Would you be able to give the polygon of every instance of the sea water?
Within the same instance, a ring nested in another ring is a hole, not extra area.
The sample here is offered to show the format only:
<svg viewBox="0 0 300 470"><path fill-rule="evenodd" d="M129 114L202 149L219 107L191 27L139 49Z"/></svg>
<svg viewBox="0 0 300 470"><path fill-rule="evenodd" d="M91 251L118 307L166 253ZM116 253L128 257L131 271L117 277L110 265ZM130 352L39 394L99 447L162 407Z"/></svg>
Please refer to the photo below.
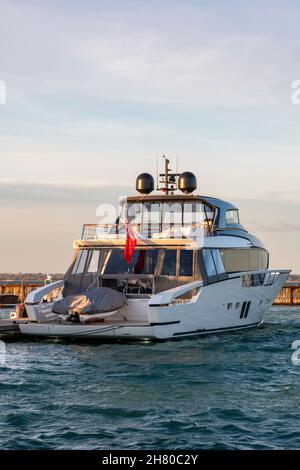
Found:
<svg viewBox="0 0 300 470"><path fill-rule="evenodd" d="M300 449L300 369L291 362L293 340L300 340L300 309L276 308L268 313L264 328L163 343L80 343L55 340L25 340L6 344L6 359L0 370L0 449L216 449Z"/></svg>

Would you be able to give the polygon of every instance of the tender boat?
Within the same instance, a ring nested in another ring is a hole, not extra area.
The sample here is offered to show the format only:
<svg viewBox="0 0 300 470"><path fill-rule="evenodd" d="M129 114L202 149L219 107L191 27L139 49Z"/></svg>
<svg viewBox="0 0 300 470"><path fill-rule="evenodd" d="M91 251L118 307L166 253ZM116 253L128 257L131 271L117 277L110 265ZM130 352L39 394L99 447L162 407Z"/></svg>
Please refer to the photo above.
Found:
<svg viewBox="0 0 300 470"><path fill-rule="evenodd" d="M191 172L173 173L169 166L169 161L165 158L164 172L159 175L156 191L153 177L147 173L140 174L136 182L137 195L124 199L121 204L121 213L114 224L84 224L82 238L74 242L74 256L63 280L51 283L33 291L27 296L25 304L29 320L19 325L23 334L35 336L85 339L158 340L176 339L227 331L247 329L261 325L265 316L288 277L290 270L269 270L269 252L259 239L247 231L240 221L238 208L232 204L220 199L192 194L197 188L196 176Z"/></svg>

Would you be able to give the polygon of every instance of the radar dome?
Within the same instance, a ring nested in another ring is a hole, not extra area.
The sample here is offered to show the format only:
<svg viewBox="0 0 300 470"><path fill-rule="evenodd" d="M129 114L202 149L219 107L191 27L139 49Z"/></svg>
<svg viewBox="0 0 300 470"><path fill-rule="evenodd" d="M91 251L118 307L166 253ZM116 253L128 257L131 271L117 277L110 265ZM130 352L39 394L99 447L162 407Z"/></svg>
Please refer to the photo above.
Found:
<svg viewBox="0 0 300 470"><path fill-rule="evenodd" d="M188 194L192 193L193 191L197 189L197 179L195 175L193 173L189 172L184 172L179 176L178 183L178 187L183 193Z"/></svg>
<svg viewBox="0 0 300 470"><path fill-rule="evenodd" d="M150 194L154 189L154 178L148 173L142 173L137 177L136 182L136 190L142 194Z"/></svg>

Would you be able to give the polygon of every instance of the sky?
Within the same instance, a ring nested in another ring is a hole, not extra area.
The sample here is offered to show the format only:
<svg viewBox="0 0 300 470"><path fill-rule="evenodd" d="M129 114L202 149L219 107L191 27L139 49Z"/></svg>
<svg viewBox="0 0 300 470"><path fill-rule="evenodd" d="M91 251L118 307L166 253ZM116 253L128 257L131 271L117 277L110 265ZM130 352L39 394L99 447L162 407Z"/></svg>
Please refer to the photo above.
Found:
<svg viewBox="0 0 300 470"><path fill-rule="evenodd" d="M240 208L241 222L252 232L261 238L270 251L272 268L289 268L300 274L300 187L300 105L291 104L292 83L300 78L300 5L299 1L171 0L96 0L74 1L0 0L0 79L6 83L6 104L0 104L0 272L65 272L72 257L72 240L80 238L82 224L97 222L97 208L101 202L117 202L119 195L135 194L135 176L144 171L155 173L156 158L164 152L174 163L179 156L179 171L190 170L197 174L200 194L217 196L231 201Z"/></svg>

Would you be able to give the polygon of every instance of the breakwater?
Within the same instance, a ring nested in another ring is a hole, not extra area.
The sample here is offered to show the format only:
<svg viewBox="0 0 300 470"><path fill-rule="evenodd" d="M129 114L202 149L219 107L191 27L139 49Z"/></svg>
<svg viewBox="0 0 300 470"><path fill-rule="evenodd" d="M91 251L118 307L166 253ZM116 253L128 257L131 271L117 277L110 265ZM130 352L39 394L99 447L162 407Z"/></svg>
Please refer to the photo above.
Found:
<svg viewBox="0 0 300 470"><path fill-rule="evenodd" d="M275 301L273 305L290 306L300 306L300 281L288 281L282 289Z"/></svg>
<svg viewBox="0 0 300 470"><path fill-rule="evenodd" d="M5 305L5 301L1 302L1 297L3 300L8 296L15 296L16 300L15 304L19 302L24 302L29 292L41 286L45 285L45 280L37 280L32 279L28 280L0 280L0 303ZM282 289L275 301L273 305L292 306L300 306L300 280L295 281L288 281ZM11 302L6 302L7 303L13 303Z"/></svg>

